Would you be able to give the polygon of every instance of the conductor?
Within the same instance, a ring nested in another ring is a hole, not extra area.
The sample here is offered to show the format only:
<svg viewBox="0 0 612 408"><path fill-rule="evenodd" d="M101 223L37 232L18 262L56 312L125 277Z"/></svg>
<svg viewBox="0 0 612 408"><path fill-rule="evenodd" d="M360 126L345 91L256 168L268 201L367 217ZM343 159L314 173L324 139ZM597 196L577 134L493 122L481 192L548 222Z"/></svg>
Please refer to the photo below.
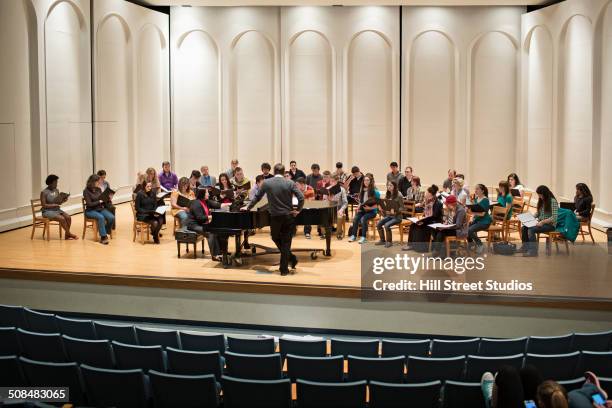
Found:
<svg viewBox="0 0 612 408"><path fill-rule="evenodd" d="M257 193L247 206L243 207L242 210L250 210L266 194L268 202L268 210L270 214L270 221L271 237L280 252L280 272L283 277L289 274L289 263L291 263L291 268L294 270L298 262L297 257L291 252L292 234L295 223L295 218L304 206L304 196L292 180L284 178L285 168L283 164L278 163L274 165L274 177L265 180ZM298 204L296 209L293 208L293 195L297 198Z"/></svg>

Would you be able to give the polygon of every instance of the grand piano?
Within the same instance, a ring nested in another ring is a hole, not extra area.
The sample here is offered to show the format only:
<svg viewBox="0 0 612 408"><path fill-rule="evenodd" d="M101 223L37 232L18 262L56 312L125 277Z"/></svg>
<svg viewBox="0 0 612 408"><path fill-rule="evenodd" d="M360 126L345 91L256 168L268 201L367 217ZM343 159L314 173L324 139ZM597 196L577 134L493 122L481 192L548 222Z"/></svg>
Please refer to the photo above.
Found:
<svg viewBox="0 0 612 408"><path fill-rule="evenodd" d="M237 265L242 265L242 255L256 256L279 253L278 248L248 243L248 237L252 231L270 225L270 217L267 207L267 200L264 198L249 211L238 211L216 210L212 211L212 220L207 230L220 235L235 236L236 251L231 257L226 253L222 254L224 267L228 267L233 263ZM320 201L305 201L304 207L296 217L296 225L307 225L320 226L325 234L325 248L300 248L292 249L292 252L311 252L311 259L316 259L319 252L326 256L331 256L331 245L332 227L337 221L337 203L333 201L322 200ZM249 249L250 253L242 252Z"/></svg>

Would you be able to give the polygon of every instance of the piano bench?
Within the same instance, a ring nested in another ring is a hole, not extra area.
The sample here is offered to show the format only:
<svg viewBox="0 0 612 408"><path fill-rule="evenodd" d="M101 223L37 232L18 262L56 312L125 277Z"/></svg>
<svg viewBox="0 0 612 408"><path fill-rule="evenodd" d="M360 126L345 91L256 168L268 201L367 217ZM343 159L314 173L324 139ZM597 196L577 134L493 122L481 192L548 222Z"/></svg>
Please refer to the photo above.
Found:
<svg viewBox="0 0 612 408"><path fill-rule="evenodd" d="M177 250L178 258L182 257L181 256L181 244L186 244L186 252L189 253L189 245L193 244L194 248L193 255L194 259L198 258L197 257L197 246L198 242L201 242L201 251L204 256L205 252L204 245L205 236L191 231L184 231L176 230L175 234L175 238L177 243Z"/></svg>

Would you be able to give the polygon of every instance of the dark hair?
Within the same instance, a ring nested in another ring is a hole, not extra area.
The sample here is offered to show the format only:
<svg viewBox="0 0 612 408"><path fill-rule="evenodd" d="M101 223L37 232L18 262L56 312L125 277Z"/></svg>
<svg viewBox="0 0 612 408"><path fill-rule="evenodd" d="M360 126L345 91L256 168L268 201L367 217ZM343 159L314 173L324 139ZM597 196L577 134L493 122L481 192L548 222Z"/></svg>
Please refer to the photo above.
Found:
<svg viewBox="0 0 612 408"><path fill-rule="evenodd" d="M500 191L500 193L501 195L502 193L504 197L509 194L510 194L510 186L508 182L509 181L503 181L503 180L499 182L499 184L500 190L504 190L502 191L504 192Z"/></svg>
<svg viewBox="0 0 612 408"><path fill-rule="evenodd" d="M206 196L207 189L205 188L197 188L196 191L196 199L200 200L204 200Z"/></svg>
<svg viewBox="0 0 612 408"><path fill-rule="evenodd" d="M227 173L222 173L219 175L218 184L222 187L223 187L223 183L222 183L221 179L224 178L227 180L227 185L230 186L231 186L230 179Z"/></svg>
<svg viewBox="0 0 612 408"><path fill-rule="evenodd" d="M45 182L46 185L49 186L59 179L59 177L58 176L54 174L51 174L47 176Z"/></svg>
<svg viewBox="0 0 612 408"><path fill-rule="evenodd" d="M577 184L576 185L576 190L581 193L582 197L592 197L592 194L588 186L584 183L579 183Z"/></svg>
<svg viewBox="0 0 612 408"><path fill-rule="evenodd" d="M101 169L102 170L98 170L96 174L101 177L106 176L107 174L105 170Z"/></svg>
<svg viewBox="0 0 612 408"><path fill-rule="evenodd" d="M305 179L304 177L300 177L295 180L297 182L295 183L305 184Z"/></svg>
<svg viewBox="0 0 612 408"><path fill-rule="evenodd" d="M234 170L234 175L236 172L243 171L243 170L242 168L237 166Z"/></svg>
<svg viewBox="0 0 612 408"><path fill-rule="evenodd" d="M456 179L457 178L461 178L465 180L465 178L464 174L455 174Z"/></svg>
<svg viewBox="0 0 612 408"><path fill-rule="evenodd" d="M529 364L520 370L520 374L523 388L524 396L525 400L537 400L537 390L538 386L542 383L542 378L540 372L533 365Z"/></svg>
<svg viewBox="0 0 612 408"><path fill-rule="evenodd" d="M314 162L311 166L311 170L320 170L320 168L319 164L315 163Z"/></svg>
<svg viewBox="0 0 612 408"><path fill-rule="evenodd" d="M386 191L386 199L388 199L393 198L393 199L397 198L398 194L398 187L396 182L394 181L389 181L388 184L392 184L393 186L393 192L390 194L389 190Z"/></svg>
<svg viewBox="0 0 612 408"><path fill-rule="evenodd" d="M394 161L390 163L390 167L397 167L399 166L397 162Z"/></svg>
<svg viewBox="0 0 612 408"><path fill-rule="evenodd" d="M343 163L341 162L337 162L335 166L336 166L337 170L338 169L343 167Z"/></svg>
<svg viewBox="0 0 612 408"><path fill-rule="evenodd" d="M298 163L294 160L291 160L289 164L291 165L292 164L296 164Z"/></svg>
<svg viewBox="0 0 612 408"><path fill-rule="evenodd" d="M410 172L414 171L412 170L414 169L410 166L406 166L405 170L406 169L410 169Z"/></svg>
<svg viewBox="0 0 612 408"><path fill-rule="evenodd" d="M374 193L375 189L375 181L373 175L370 173L368 173L364 176L369 178L370 179L370 183L367 189L368 195L369 198L373 198ZM363 190L365 186L365 183L361 183L361 193L363 193ZM361 198L362 194L360 194Z"/></svg>
<svg viewBox="0 0 612 408"><path fill-rule="evenodd" d="M331 172L328 170L326 170L322 173L325 177L325 175L330 176L331 176Z"/></svg>
<svg viewBox="0 0 612 408"><path fill-rule="evenodd" d="M511 178L515 180L515 186L521 184L520 180L517 174L515 173L510 173L507 178L508 183L509 182Z"/></svg>
<svg viewBox="0 0 612 408"><path fill-rule="evenodd" d="M281 163L276 163L274 166L274 174L284 175L285 171L285 166Z"/></svg>
<svg viewBox="0 0 612 408"><path fill-rule="evenodd" d="M170 165L170 162L168 161L163 161L162 163L162 167L166 165Z"/></svg>
<svg viewBox="0 0 612 408"><path fill-rule="evenodd" d="M201 177L201 174L199 170L193 170L191 173L191 177L198 179Z"/></svg>
<svg viewBox="0 0 612 408"><path fill-rule="evenodd" d="M546 213L550 213L552 209L551 208L551 202L553 198L555 198L553 194L548 187L544 185L539 185L536 190L536 193L543 196L543 199L538 199L537 207L538 211L543 211Z"/></svg>
<svg viewBox="0 0 612 408"><path fill-rule="evenodd" d="M93 174L89 176L87 181L86 183L86 187L88 190L92 190L96 187L95 184L96 183L97 183L100 178L97 174Z"/></svg>
<svg viewBox="0 0 612 408"><path fill-rule="evenodd" d="M419 186L420 188L421 184L420 177L416 176L413 176L411 181L414 182L416 182L417 186Z"/></svg>
<svg viewBox="0 0 612 408"><path fill-rule="evenodd" d="M265 162L261 164L261 170L263 171L264 169L271 170L271 165L269 163Z"/></svg>
<svg viewBox="0 0 612 408"><path fill-rule="evenodd" d="M495 383L497 390L497 408L519 408L524 407L524 393L521 378L518 369L512 366L505 365L500 367L495 377Z"/></svg>
<svg viewBox="0 0 612 408"><path fill-rule="evenodd" d="M435 197L438 191L439 191L439 187L437 185L433 184L427 190L431 195Z"/></svg>
<svg viewBox="0 0 612 408"><path fill-rule="evenodd" d="M264 179L263 175L257 175L255 179L255 182L258 183L263 180L264 180Z"/></svg>
<svg viewBox="0 0 612 408"><path fill-rule="evenodd" d="M481 184L476 184L475 188L480 188L482 190L485 197L488 197L488 189L485 185Z"/></svg>
<svg viewBox="0 0 612 408"><path fill-rule="evenodd" d="M353 166L351 169L351 173L361 172L360 171L360 170L358 166Z"/></svg>
<svg viewBox="0 0 612 408"><path fill-rule="evenodd" d="M454 177L452 178L457 177L457 171L454 169L449 169L447 172L447 173L452 172L453 176Z"/></svg>
<svg viewBox="0 0 612 408"><path fill-rule="evenodd" d="M567 408L568 406L567 393L564 387L552 380L547 380L538 386L537 393L537 403L540 408Z"/></svg>

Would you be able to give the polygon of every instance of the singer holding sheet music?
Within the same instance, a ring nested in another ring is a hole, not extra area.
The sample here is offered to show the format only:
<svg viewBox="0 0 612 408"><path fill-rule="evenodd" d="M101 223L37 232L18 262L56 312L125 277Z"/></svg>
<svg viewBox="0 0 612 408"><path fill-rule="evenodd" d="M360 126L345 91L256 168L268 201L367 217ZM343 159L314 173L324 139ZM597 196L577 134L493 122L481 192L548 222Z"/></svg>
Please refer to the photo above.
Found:
<svg viewBox="0 0 612 408"><path fill-rule="evenodd" d="M178 189L171 192L171 212L174 217L178 218L182 229L186 226L189 216L189 207L190 201L195 199L195 194L190 187L190 180L186 177L181 177L178 182Z"/></svg>
<svg viewBox="0 0 612 408"><path fill-rule="evenodd" d="M97 221L98 232L100 236L100 243L106 245L110 242L107 233L113 226L115 222L115 217L105 206L105 197L100 187L101 179L97 174L93 174L87 179L86 187L83 192L83 196L85 203L85 217L96 219Z"/></svg>
<svg viewBox="0 0 612 408"><path fill-rule="evenodd" d="M376 226L380 240L374 245L384 245L386 249L392 246L392 234L391 227L400 223L402 219L402 212L404 208L403 196L398 190L397 183L394 181L388 181L385 199L381 201L382 218L378 222Z"/></svg>
<svg viewBox="0 0 612 408"><path fill-rule="evenodd" d="M523 225L521 231L521 237L523 244L519 251L524 253L524 256L538 256L538 250L537 234L541 233L554 231L556 227L559 208L558 202L553 194L547 186L541 185L537 187L536 192L538 195L537 211L535 215L537 222L535 225L530 227Z"/></svg>
<svg viewBox="0 0 612 408"><path fill-rule="evenodd" d="M375 217L378 212L377 202L380 198L380 192L376 189L374 179L372 174L368 173L363 178L363 184L357 199L359 204L359 207L354 217L348 241L355 242L358 231L358 227L361 226L361 236L358 242L361 244L366 242L368 223L369 220Z"/></svg>
<svg viewBox="0 0 612 408"><path fill-rule="evenodd" d="M42 207L41 212L43 217L55 221L57 221L65 232L65 240L75 240L79 238L70 232L71 222L71 216L63 211L60 207L68 199L68 195L60 193L58 186L59 177L53 174L49 174L46 179L45 182L47 186L40 194L41 206Z"/></svg>
<svg viewBox="0 0 612 408"><path fill-rule="evenodd" d="M230 206L230 203L221 204L217 201L210 198L210 193L208 188L201 187L196 190L195 199L190 204L188 218L186 224L188 229L199 234L207 234L208 244L212 259L220 262L223 251L227 251L228 239L227 235L223 236L208 232L208 225L212 220L212 210ZM228 174L222 173L226 178Z"/></svg>
<svg viewBox="0 0 612 408"><path fill-rule="evenodd" d="M152 182L147 182L144 186L144 190L139 191L136 197L135 203L136 215L137 220L148 223L150 226L155 245L160 243L159 237L159 233L162 227L163 222L162 221L163 214L156 212L158 205L158 199Z"/></svg>

